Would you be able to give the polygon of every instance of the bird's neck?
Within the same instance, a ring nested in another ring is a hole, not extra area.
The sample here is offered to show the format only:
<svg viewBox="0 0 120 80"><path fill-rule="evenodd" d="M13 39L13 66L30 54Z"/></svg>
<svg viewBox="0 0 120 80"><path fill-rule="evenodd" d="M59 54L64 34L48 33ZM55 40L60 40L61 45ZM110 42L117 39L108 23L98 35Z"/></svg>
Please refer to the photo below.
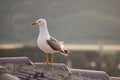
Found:
<svg viewBox="0 0 120 80"><path fill-rule="evenodd" d="M47 26L47 24L43 25L45 26L41 25L43 26L39 26L39 37L46 38L48 38L49 40L50 37Z"/></svg>

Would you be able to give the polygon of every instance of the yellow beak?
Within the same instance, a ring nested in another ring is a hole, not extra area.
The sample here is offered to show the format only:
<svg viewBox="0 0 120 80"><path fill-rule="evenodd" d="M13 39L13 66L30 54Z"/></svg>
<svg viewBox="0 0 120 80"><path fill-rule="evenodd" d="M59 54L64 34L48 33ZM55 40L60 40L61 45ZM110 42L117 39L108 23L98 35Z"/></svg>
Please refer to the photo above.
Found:
<svg viewBox="0 0 120 80"><path fill-rule="evenodd" d="M36 25L37 23L36 22L32 22L32 25Z"/></svg>

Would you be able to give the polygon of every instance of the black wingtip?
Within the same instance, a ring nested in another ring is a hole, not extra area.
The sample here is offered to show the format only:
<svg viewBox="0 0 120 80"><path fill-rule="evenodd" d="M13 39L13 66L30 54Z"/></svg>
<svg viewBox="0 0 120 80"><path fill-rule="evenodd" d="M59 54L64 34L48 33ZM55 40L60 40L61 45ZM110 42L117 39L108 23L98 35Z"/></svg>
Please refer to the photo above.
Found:
<svg viewBox="0 0 120 80"><path fill-rule="evenodd" d="M64 50L65 54L66 54L70 55L72 52L68 50Z"/></svg>

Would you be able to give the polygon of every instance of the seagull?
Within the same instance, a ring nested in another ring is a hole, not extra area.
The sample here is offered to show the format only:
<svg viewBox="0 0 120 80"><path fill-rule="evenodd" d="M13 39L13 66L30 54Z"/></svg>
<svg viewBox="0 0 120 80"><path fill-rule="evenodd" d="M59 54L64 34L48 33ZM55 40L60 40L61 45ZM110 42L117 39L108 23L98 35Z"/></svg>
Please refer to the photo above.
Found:
<svg viewBox="0 0 120 80"><path fill-rule="evenodd" d="M39 27L39 35L37 40L37 44L40 49L45 53L46 53L46 64L50 65L51 67L53 64L53 53L57 53L58 52L66 56L70 54L71 52L70 51L65 49L63 43L64 42L60 42L54 38L50 36L49 31L48 33L47 22L46 20L42 18L43 19L39 19L32 23L32 25L38 25Z"/></svg>

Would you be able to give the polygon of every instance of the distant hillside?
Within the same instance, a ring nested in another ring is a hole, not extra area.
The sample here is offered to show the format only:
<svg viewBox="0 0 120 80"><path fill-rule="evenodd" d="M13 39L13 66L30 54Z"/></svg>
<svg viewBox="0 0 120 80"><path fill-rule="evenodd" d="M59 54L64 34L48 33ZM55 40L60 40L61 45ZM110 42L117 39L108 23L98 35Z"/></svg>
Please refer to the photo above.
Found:
<svg viewBox="0 0 120 80"><path fill-rule="evenodd" d="M35 43L38 35L38 27L33 27L31 26L31 22L39 18L43 18L47 19L48 23L48 26L50 34L57 38L57 39L65 42L66 43L105 43L120 44L120 34L119 36L120 30L120 0L11 0L13 1L5 0L0 0L0 43Z"/></svg>

